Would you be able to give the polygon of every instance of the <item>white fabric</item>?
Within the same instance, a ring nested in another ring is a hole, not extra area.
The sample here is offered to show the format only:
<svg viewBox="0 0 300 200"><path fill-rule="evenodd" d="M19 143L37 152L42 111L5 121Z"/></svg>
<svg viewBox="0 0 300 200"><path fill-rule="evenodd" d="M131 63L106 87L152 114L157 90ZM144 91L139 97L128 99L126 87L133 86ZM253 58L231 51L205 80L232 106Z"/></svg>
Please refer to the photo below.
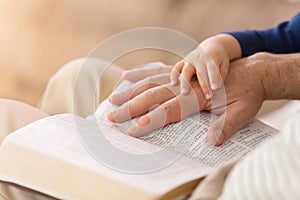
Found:
<svg viewBox="0 0 300 200"><path fill-rule="evenodd" d="M265 104L260 112L264 113L264 115L261 115L257 116L257 118L270 126L275 128L281 131L282 132L286 132L286 129L285 129L291 118L296 112L300 110L300 101L298 100L286 101L285 105L283 100L282 100L277 104L276 105L276 101L272 102L267 102L263 104ZM271 109L273 110L271 112L265 111L263 110L268 110Z"/></svg>
<svg viewBox="0 0 300 200"><path fill-rule="evenodd" d="M227 200L241 199L245 200L248 199L263 200L268 199L277 200L289 199L287 200L299 199L300 195L300 115L300 105L299 101L290 103L288 111L286 106L284 110L286 115L277 116L283 118L281 121L277 120L277 126L284 131L281 134L267 142L243 160L237 164L229 175L226 181L222 195L219 199L229 199Z"/></svg>
<svg viewBox="0 0 300 200"><path fill-rule="evenodd" d="M42 111L50 115L65 113L73 113L79 116L85 117L93 113L97 107L100 101L104 100L113 90L121 76L123 69L106 61L94 58L87 57L74 60L68 63L61 68L49 81L39 107Z"/></svg>

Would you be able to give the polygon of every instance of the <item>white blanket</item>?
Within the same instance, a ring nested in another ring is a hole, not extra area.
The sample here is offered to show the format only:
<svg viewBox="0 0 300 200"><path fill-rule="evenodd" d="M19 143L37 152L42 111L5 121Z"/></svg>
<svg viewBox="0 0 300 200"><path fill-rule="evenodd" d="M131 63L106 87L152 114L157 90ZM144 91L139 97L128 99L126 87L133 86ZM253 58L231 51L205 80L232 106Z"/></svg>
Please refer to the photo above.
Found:
<svg viewBox="0 0 300 200"><path fill-rule="evenodd" d="M244 200L249 199L259 199L266 200L264 199L281 200L286 199L291 200L300 198L300 101L293 101L274 114L276 114L271 123L277 123L276 126L281 129L282 133L273 139L269 140L263 145L236 165L230 174L226 181L221 199L229 199L227 200L242 199Z"/></svg>

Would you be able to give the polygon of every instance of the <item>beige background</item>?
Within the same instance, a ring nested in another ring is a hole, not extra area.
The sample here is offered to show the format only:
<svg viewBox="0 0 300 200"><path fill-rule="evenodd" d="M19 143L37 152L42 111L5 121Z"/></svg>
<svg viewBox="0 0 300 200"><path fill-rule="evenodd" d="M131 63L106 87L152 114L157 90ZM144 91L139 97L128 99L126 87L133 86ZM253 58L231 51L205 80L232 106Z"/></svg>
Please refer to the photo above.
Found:
<svg viewBox="0 0 300 200"><path fill-rule="evenodd" d="M174 29L184 33L199 41L211 35L224 31L251 28L261 29L274 26L278 22L289 19L296 13L300 11L300 2L293 3L287 0L171 0L28 0L24 1L14 0L0 0L0 96L20 100L36 106L50 76L54 74L63 64L72 59L87 56L90 50L100 42L112 35L132 28L150 26L156 26ZM171 64L179 58L159 52L152 52L148 51L126 56L117 62L127 68L137 64L157 60L161 60Z"/></svg>

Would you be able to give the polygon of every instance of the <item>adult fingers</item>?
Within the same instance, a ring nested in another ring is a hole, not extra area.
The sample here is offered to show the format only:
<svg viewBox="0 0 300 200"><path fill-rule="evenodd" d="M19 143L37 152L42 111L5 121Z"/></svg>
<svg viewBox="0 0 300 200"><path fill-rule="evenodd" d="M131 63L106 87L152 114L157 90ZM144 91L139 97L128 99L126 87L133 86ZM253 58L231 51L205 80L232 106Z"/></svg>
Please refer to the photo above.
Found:
<svg viewBox="0 0 300 200"><path fill-rule="evenodd" d="M199 111L201 107L198 102L198 97L193 91L188 95L180 95L176 97L169 100L145 115L139 118L128 130L128 134L135 137L139 137L144 135L154 130L162 127L168 124L176 122L181 120L191 114Z"/></svg>
<svg viewBox="0 0 300 200"><path fill-rule="evenodd" d="M230 138L235 132L241 128L252 119L255 115L255 109L249 111L249 107L247 102L245 101L239 100L227 106L226 111L214 122L212 124L208 129L208 140L209 140L211 144L218 146L220 145Z"/></svg>
<svg viewBox="0 0 300 200"><path fill-rule="evenodd" d="M164 86L160 86L149 89L136 96L136 97L125 103L114 111L109 113L108 114L107 116L110 121L115 122L123 122L132 118L138 116L147 112L154 107L159 105L169 100L177 95L179 91L179 87L169 87L166 85L162 85Z"/></svg>
<svg viewBox="0 0 300 200"><path fill-rule="evenodd" d="M178 62L177 62L173 68L170 75L171 83L173 85L177 85L178 83L179 76L184 66L185 62L186 61L182 60Z"/></svg>
<svg viewBox="0 0 300 200"><path fill-rule="evenodd" d="M175 122L180 120L180 110L179 105L176 99L177 98L172 99L143 116L138 119L135 124L131 125L128 130L128 135L130 135L134 137L139 137L151 132L152 131L156 129L160 128L170 123L170 119L171 119Z"/></svg>
<svg viewBox="0 0 300 200"><path fill-rule="evenodd" d="M147 78L147 77L159 74L170 73L172 69L172 67L170 66L168 66L162 63L151 63L141 68L136 68L131 70L125 71L124 71L122 75L124 79L129 81L132 82L136 82L143 79Z"/></svg>
<svg viewBox="0 0 300 200"><path fill-rule="evenodd" d="M180 83L181 81L181 93L185 95L187 95L189 92L191 87L190 83L191 81L191 79L196 72L195 67L191 64L186 62L184 65L184 66L182 70L181 77Z"/></svg>
<svg viewBox="0 0 300 200"><path fill-rule="evenodd" d="M121 105L126 102L145 91L151 88L156 87L160 85L166 84L166 83L170 82L170 78L169 74L160 74L158 75L150 76L134 84L128 88L120 92L116 93L115 92L109 96L109 102L115 105Z"/></svg>

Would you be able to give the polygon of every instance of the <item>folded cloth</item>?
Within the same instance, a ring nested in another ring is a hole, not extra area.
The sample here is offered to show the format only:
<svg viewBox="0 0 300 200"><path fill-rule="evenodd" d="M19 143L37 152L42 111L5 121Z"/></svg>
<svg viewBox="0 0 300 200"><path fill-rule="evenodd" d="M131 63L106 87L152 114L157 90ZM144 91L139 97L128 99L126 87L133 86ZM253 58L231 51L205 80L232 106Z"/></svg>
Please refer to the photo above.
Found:
<svg viewBox="0 0 300 200"><path fill-rule="evenodd" d="M223 189L224 183L228 174L232 169L238 161L239 160L232 160L216 168L210 175L205 178L193 192L189 200L214 200L218 198L221 194Z"/></svg>

